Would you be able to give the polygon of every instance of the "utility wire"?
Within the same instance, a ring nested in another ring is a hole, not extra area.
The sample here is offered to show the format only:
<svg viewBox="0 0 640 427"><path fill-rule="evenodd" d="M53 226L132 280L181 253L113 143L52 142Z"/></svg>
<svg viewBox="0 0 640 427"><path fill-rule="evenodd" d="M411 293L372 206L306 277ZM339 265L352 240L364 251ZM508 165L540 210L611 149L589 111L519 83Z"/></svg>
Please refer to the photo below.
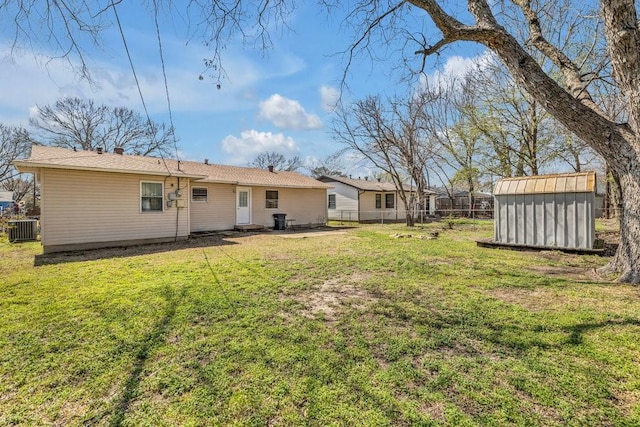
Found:
<svg viewBox="0 0 640 427"><path fill-rule="evenodd" d="M137 75L130 53L128 46L121 23L114 0L111 0L111 4L116 20L117 24L123 43L127 56L130 65L136 84L138 91L147 119L148 126L152 128L151 124L152 124L150 117ZM169 174L171 176L172 174L165 160L161 150L160 149L159 153L163 163ZM155 133L152 137L155 139ZM157 139L155 142L157 143Z"/></svg>
<svg viewBox="0 0 640 427"><path fill-rule="evenodd" d="M170 96L168 87L168 83L164 58L163 49L161 38L160 29L158 21L158 14L159 8L158 1L154 0L154 20L156 31L158 43L159 53L161 65L165 88L169 118L170 123L172 131L172 137L177 161L179 161L177 142L175 135L175 129L172 112Z"/></svg>

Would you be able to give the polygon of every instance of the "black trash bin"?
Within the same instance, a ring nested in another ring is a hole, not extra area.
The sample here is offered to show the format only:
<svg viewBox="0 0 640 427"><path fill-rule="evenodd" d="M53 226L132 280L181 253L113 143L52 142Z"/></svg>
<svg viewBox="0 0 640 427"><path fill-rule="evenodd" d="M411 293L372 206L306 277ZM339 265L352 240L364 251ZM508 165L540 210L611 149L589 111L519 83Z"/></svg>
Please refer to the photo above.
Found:
<svg viewBox="0 0 640 427"><path fill-rule="evenodd" d="M275 213L274 215L273 213L274 221L274 230L285 230L286 226L286 214L282 213Z"/></svg>

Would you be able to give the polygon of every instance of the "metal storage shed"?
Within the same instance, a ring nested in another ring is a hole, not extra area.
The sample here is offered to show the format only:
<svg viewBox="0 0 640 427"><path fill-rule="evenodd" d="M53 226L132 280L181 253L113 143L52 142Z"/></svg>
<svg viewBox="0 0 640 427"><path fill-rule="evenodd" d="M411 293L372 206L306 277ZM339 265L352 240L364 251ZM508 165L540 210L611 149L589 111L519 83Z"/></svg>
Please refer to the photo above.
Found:
<svg viewBox="0 0 640 427"><path fill-rule="evenodd" d="M501 179L496 185L494 191L494 232L495 244L516 245L565 249L593 249L595 237L595 195L596 177L595 172L547 175Z"/></svg>

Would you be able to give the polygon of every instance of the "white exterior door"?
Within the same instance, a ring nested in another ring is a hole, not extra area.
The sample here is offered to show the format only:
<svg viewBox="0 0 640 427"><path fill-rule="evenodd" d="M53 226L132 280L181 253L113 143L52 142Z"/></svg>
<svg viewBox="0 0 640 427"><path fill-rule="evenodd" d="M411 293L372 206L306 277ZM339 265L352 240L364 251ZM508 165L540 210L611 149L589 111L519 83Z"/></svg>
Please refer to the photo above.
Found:
<svg viewBox="0 0 640 427"><path fill-rule="evenodd" d="M236 206L237 207L236 222L237 225L245 225L251 223L251 189L249 188L237 187L236 192L237 199Z"/></svg>

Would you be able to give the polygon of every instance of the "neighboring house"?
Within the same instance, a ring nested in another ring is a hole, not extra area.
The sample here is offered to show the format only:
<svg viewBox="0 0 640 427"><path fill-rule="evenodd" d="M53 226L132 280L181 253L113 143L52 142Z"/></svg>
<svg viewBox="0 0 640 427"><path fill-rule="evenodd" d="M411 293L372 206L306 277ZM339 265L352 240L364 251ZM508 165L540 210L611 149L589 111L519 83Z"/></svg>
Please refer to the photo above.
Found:
<svg viewBox="0 0 640 427"><path fill-rule="evenodd" d="M169 241L188 238L192 232L223 230L231 230L238 226L274 226L274 213L284 213L298 225L313 225L324 224L327 218L326 195L328 185L297 173L210 164L206 161L202 163L92 151L75 151L62 148L33 145L30 158L13 162L20 172L34 173L41 189L41 240L45 253L60 251Z"/></svg>
<svg viewBox="0 0 640 427"><path fill-rule="evenodd" d="M9 213L13 213L14 211L15 203L13 199L13 192L5 191L0 191L0 215L5 215Z"/></svg>
<svg viewBox="0 0 640 427"><path fill-rule="evenodd" d="M367 222L368 221L401 221L406 219L406 209L398 191L393 183L380 182L371 180L354 179L335 176L322 176L317 179L334 187L328 190L327 201L329 219L338 220ZM425 194L425 207L416 206L412 207L418 216L420 211L427 215L433 215L435 211L435 193L428 190ZM404 191L408 193L415 192L411 187L405 186Z"/></svg>
<svg viewBox="0 0 640 427"><path fill-rule="evenodd" d="M473 193L474 206L470 210L470 202L469 191L456 189L452 193L443 188L437 190L436 209L437 213L442 216L469 216L472 210L473 214L479 216L491 216L493 212L493 195L485 193L477 192Z"/></svg>

